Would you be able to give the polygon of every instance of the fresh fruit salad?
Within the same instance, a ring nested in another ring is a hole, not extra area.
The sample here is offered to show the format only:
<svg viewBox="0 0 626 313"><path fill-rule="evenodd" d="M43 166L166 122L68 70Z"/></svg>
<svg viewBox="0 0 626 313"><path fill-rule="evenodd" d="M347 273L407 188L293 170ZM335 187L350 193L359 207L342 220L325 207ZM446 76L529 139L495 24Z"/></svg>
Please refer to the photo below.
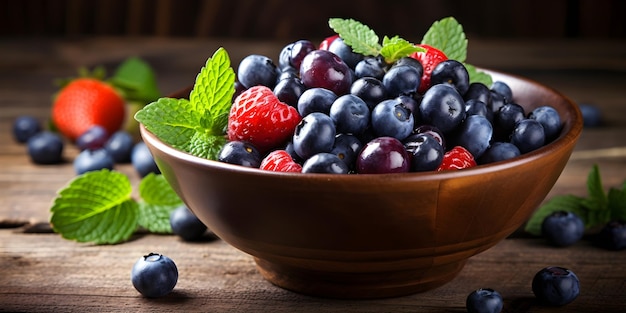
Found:
<svg viewBox="0 0 626 313"><path fill-rule="evenodd" d="M560 133L562 126L558 112L547 103L529 111L515 101L513 92L505 82L492 80L491 76L466 63L467 41L461 25L450 16L434 23L419 44L412 43L398 36L380 38L371 28L353 19L330 18L329 26L335 33L317 45L305 39L287 43L276 58L252 53L241 60L235 71L231 66L228 54L222 47L209 59L198 75L189 99L162 98L138 112L134 117L158 137L176 148L204 158L271 171L347 174L393 173L456 170L509 159L534 150L554 140Z"/></svg>

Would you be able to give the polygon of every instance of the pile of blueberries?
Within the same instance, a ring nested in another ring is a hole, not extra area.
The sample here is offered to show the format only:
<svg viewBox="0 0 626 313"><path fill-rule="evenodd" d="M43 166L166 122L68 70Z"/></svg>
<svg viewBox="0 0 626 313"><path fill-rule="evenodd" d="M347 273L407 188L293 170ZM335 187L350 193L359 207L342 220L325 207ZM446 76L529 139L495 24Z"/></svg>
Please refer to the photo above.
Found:
<svg viewBox="0 0 626 313"><path fill-rule="evenodd" d="M131 134L122 129L110 135L102 126L94 125L76 139L74 143L81 151L72 162L77 175L90 171L105 169L112 169L116 164L131 163L141 177L145 176L150 173L160 173L151 153L143 141L136 142ZM26 144L29 156L34 164L58 164L64 161L63 154L65 142L60 134L49 130L44 130L39 120L31 115L24 115L16 118L13 125L13 137L19 143Z"/></svg>
<svg viewBox="0 0 626 313"><path fill-rule="evenodd" d="M244 57L237 69L236 95L249 87L261 85L271 88L279 100L296 108L304 120L296 129L293 139L285 148L297 162L302 163L315 154L322 154L326 157L317 158L319 163L309 167L311 172L359 172L355 167L358 162L369 162L359 154L365 145L376 138L391 138L395 145L378 145L380 149L406 149L408 171L430 171L438 168L446 151L459 144L467 149L478 164L483 164L508 159L536 149L559 137L562 125L558 112L548 104L527 112L513 100L512 90L505 82L497 81L491 86L476 82L470 84L468 71L462 63L451 59L443 61L433 69L429 89L419 92L425 67L416 59L407 56L389 64L379 57L364 56L355 52L338 37L324 49L317 48L311 41L301 40L287 44L279 54L278 65L269 57L255 54ZM257 164L260 156L242 152L236 157L225 155L219 159L234 164ZM385 166L391 162L378 162L368 167ZM381 168L377 172L393 172L388 168ZM238 153L233 148L227 153Z"/></svg>

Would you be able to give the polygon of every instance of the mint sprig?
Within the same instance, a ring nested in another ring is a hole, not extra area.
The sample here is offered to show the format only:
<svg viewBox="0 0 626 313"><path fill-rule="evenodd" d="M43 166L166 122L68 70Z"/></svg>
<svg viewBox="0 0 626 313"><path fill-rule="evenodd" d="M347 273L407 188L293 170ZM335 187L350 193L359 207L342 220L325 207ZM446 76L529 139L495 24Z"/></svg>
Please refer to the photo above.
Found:
<svg viewBox="0 0 626 313"><path fill-rule="evenodd" d="M129 178L121 172L104 169L82 174L73 179L68 185L59 191L50 210L51 214L50 222L54 231L64 238L81 242L91 242L97 244L117 244L128 240L138 229L142 228L155 233L172 233L169 221L169 214L176 208L183 203L161 174L150 174L143 178L139 185L139 201L132 197L132 188Z"/></svg>
<svg viewBox="0 0 626 313"><path fill-rule="evenodd" d="M440 50L450 59L456 60L464 64L468 71L471 83L477 82L482 83L489 87L494 83L490 75L465 62L467 57L468 41L465 35L462 25L453 17L447 17L437 21L435 21L424 35L421 43L429 45Z"/></svg>
<svg viewBox="0 0 626 313"><path fill-rule="evenodd" d="M605 193L598 166L594 165L588 175L587 182L587 189L588 193L587 197L581 197L573 195L563 195L555 196L535 211L525 226L525 230L531 234L536 235L541 235L541 225L544 219L552 213L556 211L566 211L574 213L582 219L587 229L603 225L613 220L626 220L626 180L620 188L610 188L607 194Z"/></svg>
<svg viewBox="0 0 626 313"><path fill-rule="evenodd" d="M149 104L135 114L135 118L160 139L176 148L200 157L217 160L217 155L225 142L224 131L227 125L232 98L234 91L235 74L232 68L228 54L224 48L219 48L206 63L197 76L189 100L185 99L161 98Z"/></svg>
<svg viewBox="0 0 626 313"><path fill-rule="evenodd" d="M405 57L415 52L424 51L424 49L413 44L397 36L390 38L385 36L381 46L379 36L369 27L356 20L352 19L330 18L329 25L344 41L356 53L362 54L366 56L382 56L386 62L390 64L403 57Z"/></svg>

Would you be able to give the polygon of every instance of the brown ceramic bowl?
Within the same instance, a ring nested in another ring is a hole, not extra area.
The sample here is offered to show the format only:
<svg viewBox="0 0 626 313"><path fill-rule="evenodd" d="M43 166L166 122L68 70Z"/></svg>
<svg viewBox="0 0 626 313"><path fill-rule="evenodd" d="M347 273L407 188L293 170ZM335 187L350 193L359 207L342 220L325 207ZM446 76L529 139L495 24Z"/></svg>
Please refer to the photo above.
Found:
<svg viewBox="0 0 626 313"><path fill-rule="evenodd" d="M573 102L556 91L532 81L492 71L493 79L507 82L514 91L515 101L528 109L548 103L557 109L563 122L563 130L558 139L539 149L514 159L458 171L396 174L347 175L282 173L264 171L202 159L172 148L142 127L141 133L166 179L189 207L212 231L229 244L253 256L259 271L268 281L286 289L310 295L340 298L378 298L404 295L433 289L453 279L462 269L469 258L493 246L519 228L539 205L556 182L567 162L582 129L581 114Z"/></svg>

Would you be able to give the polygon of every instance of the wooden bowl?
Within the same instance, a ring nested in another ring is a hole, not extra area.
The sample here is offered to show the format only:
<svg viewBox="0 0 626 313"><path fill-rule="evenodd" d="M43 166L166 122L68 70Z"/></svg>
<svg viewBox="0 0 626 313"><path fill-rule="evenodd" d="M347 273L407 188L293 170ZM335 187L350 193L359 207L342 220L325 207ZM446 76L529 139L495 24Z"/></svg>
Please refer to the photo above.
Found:
<svg viewBox="0 0 626 313"><path fill-rule="evenodd" d="M582 129L582 117L575 104L559 92L526 79L491 71L494 79L505 81L514 91L515 101L529 110L537 106L548 104L557 109L563 122L563 129L558 139L539 149L514 159L457 171L395 174L345 175L286 173L264 171L202 159L175 149L162 142L142 126L141 133L165 178L194 213L219 237L236 248L253 256L259 271L268 281L283 288L308 295L338 298L375 298L399 296L430 290L451 281L462 269L469 258L493 246L519 228L540 204L556 182L568 160Z"/></svg>

